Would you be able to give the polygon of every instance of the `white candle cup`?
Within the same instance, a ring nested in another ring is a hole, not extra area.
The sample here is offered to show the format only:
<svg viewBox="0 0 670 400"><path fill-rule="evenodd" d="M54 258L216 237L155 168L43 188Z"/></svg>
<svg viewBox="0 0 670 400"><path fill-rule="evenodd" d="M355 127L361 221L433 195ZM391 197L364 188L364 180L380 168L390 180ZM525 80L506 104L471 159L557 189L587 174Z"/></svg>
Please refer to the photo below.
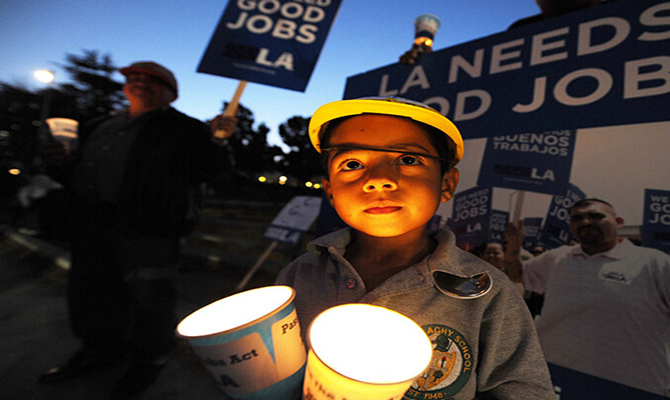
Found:
<svg viewBox="0 0 670 400"><path fill-rule="evenodd" d="M71 152L76 144L78 139L78 123L76 120L65 118L48 118L46 121L54 139L62 142L67 153Z"/></svg>
<svg viewBox="0 0 670 400"><path fill-rule="evenodd" d="M179 337L185 338L227 396L234 399L257 400L295 400L300 398L306 360L306 353L294 304L295 290L286 286L270 286L239 293L217 301L198 310L183 319L177 327Z"/></svg>
<svg viewBox="0 0 670 400"><path fill-rule="evenodd" d="M307 400L400 400L412 383L429 365L432 354L432 345L427 335L414 321L399 313L382 307L365 304L348 304L331 308L319 315L310 326L308 334L310 346L303 390L303 399Z"/></svg>

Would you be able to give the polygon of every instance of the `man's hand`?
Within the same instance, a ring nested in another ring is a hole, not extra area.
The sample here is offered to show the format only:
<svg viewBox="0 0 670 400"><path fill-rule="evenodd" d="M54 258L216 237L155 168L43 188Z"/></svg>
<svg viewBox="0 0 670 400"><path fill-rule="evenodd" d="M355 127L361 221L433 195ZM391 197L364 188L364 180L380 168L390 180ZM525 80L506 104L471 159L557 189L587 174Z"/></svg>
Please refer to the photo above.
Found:
<svg viewBox="0 0 670 400"><path fill-rule="evenodd" d="M520 251L526 234L524 225L522 220L518 220L516 224L514 222L510 222L505 232L505 237L506 245L508 250Z"/></svg>
<svg viewBox="0 0 670 400"><path fill-rule="evenodd" d="M525 238L525 228L521 219L515 224L514 222L510 222L505 233L506 249L504 260L504 270L512 281L523 283L522 273L523 274L520 256L521 247Z"/></svg>
<svg viewBox="0 0 670 400"><path fill-rule="evenodd" d="M74 162L75 157L63 141L58 140L54 140L45 145L42 151L46 162L51 165L58 167L64 167Z"/></svg>
<svg viewBox="0 0 670 400"><path fill-rule="evenodd" d="M234 133L237 122L237 118L235 116L231 116L218 115L214 119L210 121L210 130L212 134L212 141L219 144L229 137Z"/></svg>

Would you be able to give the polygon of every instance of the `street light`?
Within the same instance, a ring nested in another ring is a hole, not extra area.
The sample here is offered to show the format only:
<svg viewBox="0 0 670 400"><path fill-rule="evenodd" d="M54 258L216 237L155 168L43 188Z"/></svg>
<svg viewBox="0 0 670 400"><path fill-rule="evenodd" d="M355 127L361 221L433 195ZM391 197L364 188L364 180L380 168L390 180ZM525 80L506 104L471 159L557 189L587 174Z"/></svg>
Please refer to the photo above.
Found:
<svg viewBox="0 0 670 400"><path fill-rule="evenodd" d="M55 79L55 75L51 70L47 70L43 69L41 70L36 70L33 74L33 75L38 81L49 84L53 82Z"/></svg>

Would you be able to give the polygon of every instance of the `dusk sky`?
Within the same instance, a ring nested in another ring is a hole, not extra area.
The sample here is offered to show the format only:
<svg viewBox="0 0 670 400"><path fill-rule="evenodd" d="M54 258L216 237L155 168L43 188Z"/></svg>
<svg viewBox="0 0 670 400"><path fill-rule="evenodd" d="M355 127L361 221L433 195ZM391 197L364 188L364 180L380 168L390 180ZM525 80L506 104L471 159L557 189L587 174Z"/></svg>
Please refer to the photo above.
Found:
<svg viewBox="0 0 670 400"><path fill-rule="evenodd" d="M105 2L93 0L50 1L26 0L21 2L3 1L0 5L0 55L0 81L39 87L31 75L35 69L48 68L55 71L57 82L63 82L68 76L57 66L64 61L65 53L82 54L83 49L100 51L111 55L115 64L121 67L139 60L154 60L171 69L177 77L180 87L180 97L173 105L178 109L199 119L209 119L221 111L222 101L232 99L238 80L195 72L200 60L228 2L205 0L195 2L154 0ZM502 1L480 0L343 0L339 11L305 93L253 83L248 84L240 102L253 111L257 122L264 122L275 133L278 125L295 115L308 117L322 104L342 98L347 77L396 62L401 54L410 49L414 36L413 19L424 13L434 14L441 20L441 27L436 35L435 50L466 42L503 31L515 20L538 13L539 9L533 0L508 0ZM119 73L115 78L123 80Z"/></svg>
<svg viewBox="0 0 670 400"><path fill-rule="evenodd" d="M178 109L203 121L221 112L222 102L232 99L238 80L195 72L228 1L203 0L195 2L150 0L105 2L92 0L50 1L25 0L0 2L0 81L36 88L41 87L31 74L38 69L47 68L55 71L57 83L67 81L67 74L57 66L64 62L66 53L82 55L85 49L111 55L114 63L121 67L136 61L152 60L165 65L176 74L180 87L180 97L173 105ZM305 93L249 83L241 99L242 104L253 111L256 121L270 127L270 143L278 145L277 126L295 115L309 117L321 104L342 99L347 77L395 63L411 46L414 36L413 19L424 13L434 14L441 20L441 26L436 35L434 49L439 50L505 31L512 22L540 12L534 0L343 0L339 11ZM646 140L639 140L635 126L584 130L588 135L580 134L574 159L572 181L590 195L612 200L630 224L641 224L643 190L647 188L670 190L670 162L660 149L670 148L670 122L661 122L644 129ZM466 158L462 161L460 191L475 187L485 139L466 140ZM549 195L529 199L526 216L545 216ZM496 190L494 208L509 210L509 190ZM631 173L634 161L645 160L645 173ZM451 203L439 212L450 215ZM121 81L123 77L118 73L115 78Z"/></svg>

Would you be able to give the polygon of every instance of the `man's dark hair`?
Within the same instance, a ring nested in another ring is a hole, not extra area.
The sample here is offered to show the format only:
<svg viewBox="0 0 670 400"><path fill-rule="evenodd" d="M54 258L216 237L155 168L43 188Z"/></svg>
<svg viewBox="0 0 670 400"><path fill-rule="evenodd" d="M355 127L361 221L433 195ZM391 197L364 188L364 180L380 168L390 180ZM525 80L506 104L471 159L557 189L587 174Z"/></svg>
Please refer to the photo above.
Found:
<svg viewBox="0 0 670 400"><path fill-rule="evenodd" d="M604 204L608 206L613 210L614 210L614 206L606 201L601 199L595 198L586 198L575 202L569 209L570 214L574 210L572 209L583 207L595 202Z"/></svg>
<svg viewBox="0 0 670 400"><path fill-rule="evenodd" d="M454 162L455 157L454 144L444 132L427 124L407 118L420 126L428 134L430 143L434 146L438 153L438 155L441 159L440 164L441 176L451 168ZM334 130L345 121L356 116L345 116L329 121L326 128L320 137L321 148L328 148L330 145L330 139ZM328 176L328 154L322 151L321 156L322 166L327 178ZM388 114L379 114L383 116ZM399 116L397 118L406 118Z"/></svg>

